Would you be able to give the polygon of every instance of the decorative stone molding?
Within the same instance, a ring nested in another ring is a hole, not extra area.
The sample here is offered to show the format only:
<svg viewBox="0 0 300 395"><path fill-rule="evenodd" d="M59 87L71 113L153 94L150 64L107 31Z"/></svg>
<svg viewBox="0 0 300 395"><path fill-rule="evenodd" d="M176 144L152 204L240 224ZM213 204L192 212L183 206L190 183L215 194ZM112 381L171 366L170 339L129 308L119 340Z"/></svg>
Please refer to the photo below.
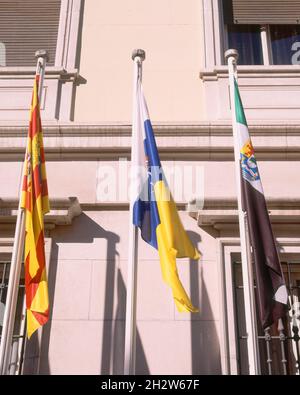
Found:
<svg viewBox="0 0 300 395"><path fill-rule="evenodd" d="M101 136L121 136L119 137L131 136L132 130L130 124L113 123L109 124L105 124L99 123L95 124L83 123L76 123L51 122L47 121L43 123L43 134L46 138L55 136L62 137L69 136L73 137L78 136L84 137ZM232 136L232 131L231 120L209 122L205 121L198 123L154 123L153 127L156 136L160 137L193 136L221 136ZM253 120L247 124L251 130L251 135L258 135L262 136L266 134L279 135L300 135L300 120L271 120L265 121ZM26 137L27 133L28 123L20 121L2 121L0 127L0 137Z"/></svg>
<svg viewBox="0 0 300 395"><path fill-rule="evenodd" d="M4 121L8 119L21 120L28 119L32 92L33 80L35 73L35 68L23 67L14 68L6 67L2 67L0 71L0 121ZM61 102L59 102L60 90L60 85L64 86L73 85L78 80L78 70L74 69L68 71L61 67L49 67L46 71L46 75L44 81L43 92L41 106L41 111L43 119L49 120L59 119Z"/></svg>
<svg viewBox="0 0 300 395"><path fill-rule="evenodd" d="M195 219L200 227L217 237L221 235L223 232L238 233L238 220L237 199L220 199L206 199L204 203L204 207L196 212L190 212L190 216ZM274 232L278 229L282 231L283 229L295 230L299 229L300 219L300 199L286 199L266 198L270 218Z"/></svg>
<svg viewBox="0 0 300 395"><path fill-rule="evenodd" d="M300 102L300 68L298 64L293 66L238 66L239 86L247 119L248 121L257 120L266 120L262 122L270 120L299 120ZM203 82L207 119L213 122L231 119L230 105L228 83L228 71L226 66L222 66L202 70L199 75ZM210 103L214 103L213 107Z"/></svg>
<svg viewBox="0 0 300 395"><path fill-rule="evenodd" d="M64 67L66 69L72 69L77 67L77 51L78 41L80 33L82 12L83 12L83 0L61 0L61 9L57 43L55 65Z"/></svg>
<svg viewBox="0 0 300 395"><path fill-rule="evenodd" d="M271 65L267 66L263 65L256 65L250 66L242 65L238 66L238 73L239 77L246 78L264 78L272 76L278 78L282 77L283 78L288 76L291 77L300 77L300 65ZM203 81L216 81L223 78L228 78L228 67L224 65L225 66L217 66L209 68L204 69L200 71L199 76Z"/></svg>
<svg viewBox="0 0 300 395"><path fill-rule="evenodd" d="M220 0L202 0L202 7L203 11L202 20L203 32L202 30L203 43L203 47L204 51L203 56L204 62L203 67L208 68L217 65L221 65L223 57L224 50L223 49L223 44L221 38L223 31L221 22L222 18L222 9Z"/></svg>
<svg viewBox="0 0 300 395"><path fill-rule="evenodd" d="M0 73L1 79L11 79L26 78L32 80L32 78L36 72L36 67L0 67ZM69 69L68 72L65 68L61 67L52 66L47 68L46 73L46 79L55 79L59 78L65 81L71 81L78 77L78 70L74 68L75 69Z"/></svg>
<svg viewBox="0 0 300 395"><path fill-rule="evenodd" d="M64 199L50 199L50 205L51 209L50 213L45 216L45 230L52 229L56 226L63 225L70 225L74 217L79 216L82 212L80 204L76 197L71 197ZM18 199L13 198L9 198L3 199L0 198L0 229L9 229L14 228L16 220L18 208Z"/></svg>
<svg viewBox="0 0 300 395"><path fill-rule="evenodd" d="M95 160L100 159L115 160L121 157L130 158L131 142L131 125L114 124L116 125L57 123L43 123L45 152L47 160ZM200 124L161 124L153 125L160 153L162 159L191 160L233 160L233 143L231 121L225 122L204 122ZM300 123L281 121L263 123L254 121L249 124L250 131L258 160L294 160L300 158L300 140L296 137L300 136ZM23 123L14 123L5 122L0 127L0 154L2 160L23 160L28 126Z"/></svg>

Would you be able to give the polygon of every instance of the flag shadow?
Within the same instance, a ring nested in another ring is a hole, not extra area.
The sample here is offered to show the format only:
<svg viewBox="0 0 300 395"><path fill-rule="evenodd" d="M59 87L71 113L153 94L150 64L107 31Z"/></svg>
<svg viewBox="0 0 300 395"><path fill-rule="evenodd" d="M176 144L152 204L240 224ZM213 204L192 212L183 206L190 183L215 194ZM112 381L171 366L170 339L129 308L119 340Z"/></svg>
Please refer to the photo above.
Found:
<svg viewBox="0 0 300 395"><path fill-rule="evenodd" d="M109 374L122 375L124 371L124 360L125 338L125 325L126 303L126 286L120 269L117 267L117 305L114 317L113 315L113 301L115 290L110 285L113 281L115 274L112 269L107 271L105 301L105 305L107 309L106 317L112 317L108 321L103 333L102 346L101 374L105 375ZM136 374L142 374L146 375L150 374L149 369L139 333L137 329L136 336Z"/></svg>
<svg viewBox="0 0 300 395"><path fill-rule="evenodd" d="M215 323L215 319L207 289L203 278L201 257L199 261L197 261L190 259L190 287L191 299L194 305L199 307L199 313L195 313L191 314L191 319L190 323L191 327L191 350L192 374L197 375L202 374L206 375L211 374L221 374L221 363L219 339ZM202 240L198 233L191 231L187 231L188 235L195 246ZM202 252L198 249L202 257Z"/></svg>
<svg viewBox="0 0 300 395"><path fill-rule="evenodd" d="M104 310L102 317L96 319L102 322L102 338L99 345L101 348L101 358L99 372L102 374L123 374L125 334L126 287L119 267L117 245L121 238L115 233L106 230L84 213L78 217L74 218L72 225L58 227L51 232L52 242L51 256L48 275L49 295L50 304L49 321L43 328L40 334L35 333L27 343L25 352L23 374L51 374L49 355L50 340L53 323L53 306L50 302L54 300L57 276L59 248L59 244L70 243L93 243L94 239L99 238L103 238L107 240ZM144 375L149 371L140 337L137 333L137 362L142 368ZM93 261L97 261L96 255ZM116 299L116 308L114 302Z"/></svg>

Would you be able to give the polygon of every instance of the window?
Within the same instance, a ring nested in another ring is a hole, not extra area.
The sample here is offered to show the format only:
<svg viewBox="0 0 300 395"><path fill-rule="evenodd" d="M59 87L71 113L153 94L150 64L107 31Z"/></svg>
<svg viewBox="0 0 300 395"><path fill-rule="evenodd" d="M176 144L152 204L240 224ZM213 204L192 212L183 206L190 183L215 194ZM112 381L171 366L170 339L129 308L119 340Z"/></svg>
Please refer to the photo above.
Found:
<svg viewBox="0 0 300 395"><path fill-rule="evenodd" d="M34 54L36 50L43 49L47 50L49 54L49 65L54 65L55 60L61 3L61 0L17 0L13 1L5 0L0 2L0 66L31 66L35 64Z"/></svg>
<svg viewBox="0 0 300 395"><path fill-rule="evenodd" d="M239 50L239 64L244 65L289 65L300 64L300 3L293 0L284 2L276 0L253 1L251 2L244 0L223 0L224 41L224 45L225 49L232 48Z"/></svg>
<svg viewBox="0 0 300 395"><path fill-rule="evenodd" d="M239 51L238 70L239 81L247 114L248 122L259 121L268 125L271 120L281 125L299 120L300 102L300 76L299 72L300 58L300 42L299 38L300 16L300 0L202 0L202 45L200 78L203 83L203 95L206 112L205 120L212 123L231 120L230 101L228 91L228 69L224 54L227 49L234 47Z"/></svg>
<svg viewBox="0 0 300 395"><path fill-rule="evenodd" d="M289 303L291 308L286 317L282 323L282 327L273 325L268 331L264 332L260 326L259 320L257 323L259 346L261 373L266 374L294 375L300 373L299 366L300 341L298 337L300 322L300 312L299 308L300 294L300 262L289 262L282 262L282 266L289 294ZM233 261L233 283L234 291L237 339L238 359L238 369L240 374L248 374L248 363L247 344L245 320L243 289L242 270L240 261Z"/></svg>
<svg viewBox="0 0 300 395"><path fill-rule="evenodd" d="M43 101L41 105L43 120L58 120L69 121L73 119L75 91L77 87L77 80L79 73L78 67L80 46L79 45L83 18L84 0L0 0L0 121L24 121L28 119L28 112L31 100L32 88L32 79L36 65L35 54L37 50L47 50L49 56L43 90Z"/></svg>
<svg viewBox="0 0 300 395"><path fill-rule="evenodd" d="M273 64L281 65L288 64L299 64L299 53L297 53L300 48L300 25L270 25L270 36L273 60Z"/></svg>
<svg viewBox="0 0 300 395"><path fill-rule="evenodd" d="M239 53L239 64L245 65L254 64L263 64L263 55L261 42L260 31L260 25L236 25L232 24L227 26L228 38L228 47L231 48L237 49Z"/></svg>

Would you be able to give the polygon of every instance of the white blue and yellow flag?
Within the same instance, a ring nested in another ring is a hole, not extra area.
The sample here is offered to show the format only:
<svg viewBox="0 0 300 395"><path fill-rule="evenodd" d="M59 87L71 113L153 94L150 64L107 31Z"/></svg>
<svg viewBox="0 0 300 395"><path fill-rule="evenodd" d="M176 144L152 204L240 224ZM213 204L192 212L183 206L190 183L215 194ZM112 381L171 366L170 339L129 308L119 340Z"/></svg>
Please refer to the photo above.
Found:
<svg viewBox="0 0 300 395"><path fill-rule="evenodd" d="M132 193L131 198L134 202L133 209L133 224L140 228L142 239L158 250L163 279L171 287L178 312L197 312L198 308L194 307L179 278L176 263L176 258L188 257L192 259L199 259L199 253L190 240L182 224L168 186L164 176L147 107L142 88L140 78L138 78L136 97L137 108L133 126L132 169Z"/></svg>

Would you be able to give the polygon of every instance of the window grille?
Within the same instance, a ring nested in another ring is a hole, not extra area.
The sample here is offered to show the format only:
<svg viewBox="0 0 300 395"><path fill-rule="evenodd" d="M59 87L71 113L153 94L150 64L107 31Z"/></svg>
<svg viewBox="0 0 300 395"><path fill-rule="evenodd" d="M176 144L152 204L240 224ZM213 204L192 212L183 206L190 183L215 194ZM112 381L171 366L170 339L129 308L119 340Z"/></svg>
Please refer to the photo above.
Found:
<svg viewBox="0 0 300 395"><path fill-rule="evenodd" d="M261 373L267 375L300 375L299 359L300 355L300 339L299 335L300 317L300 262L282 262L282 266L285 277L289 295L289 299L290 309L287 313L286 318L263 331L258 320L257 322ZM245 318L242 273L241 262L234 262L234 285L235 307L238 352L239 374L248 374L248 363L247 342Z"/></svg>
<svg viewBox="0 0 300 395"><path fill-rule="evenodd" d="M13 335L12 344L12 350L10 363L9 368L9 374L20 374L22 370L23 361L24 353L24 349L26 332L25 319L25 306L24 302L25 298L24 270L24 265L22 265L21 279L20 279L18 299L17 301L16 316ZM10 267L11 263L6 261L0 261L0 341L1 343L1 338L3 321L9 278Z"/></svg>

